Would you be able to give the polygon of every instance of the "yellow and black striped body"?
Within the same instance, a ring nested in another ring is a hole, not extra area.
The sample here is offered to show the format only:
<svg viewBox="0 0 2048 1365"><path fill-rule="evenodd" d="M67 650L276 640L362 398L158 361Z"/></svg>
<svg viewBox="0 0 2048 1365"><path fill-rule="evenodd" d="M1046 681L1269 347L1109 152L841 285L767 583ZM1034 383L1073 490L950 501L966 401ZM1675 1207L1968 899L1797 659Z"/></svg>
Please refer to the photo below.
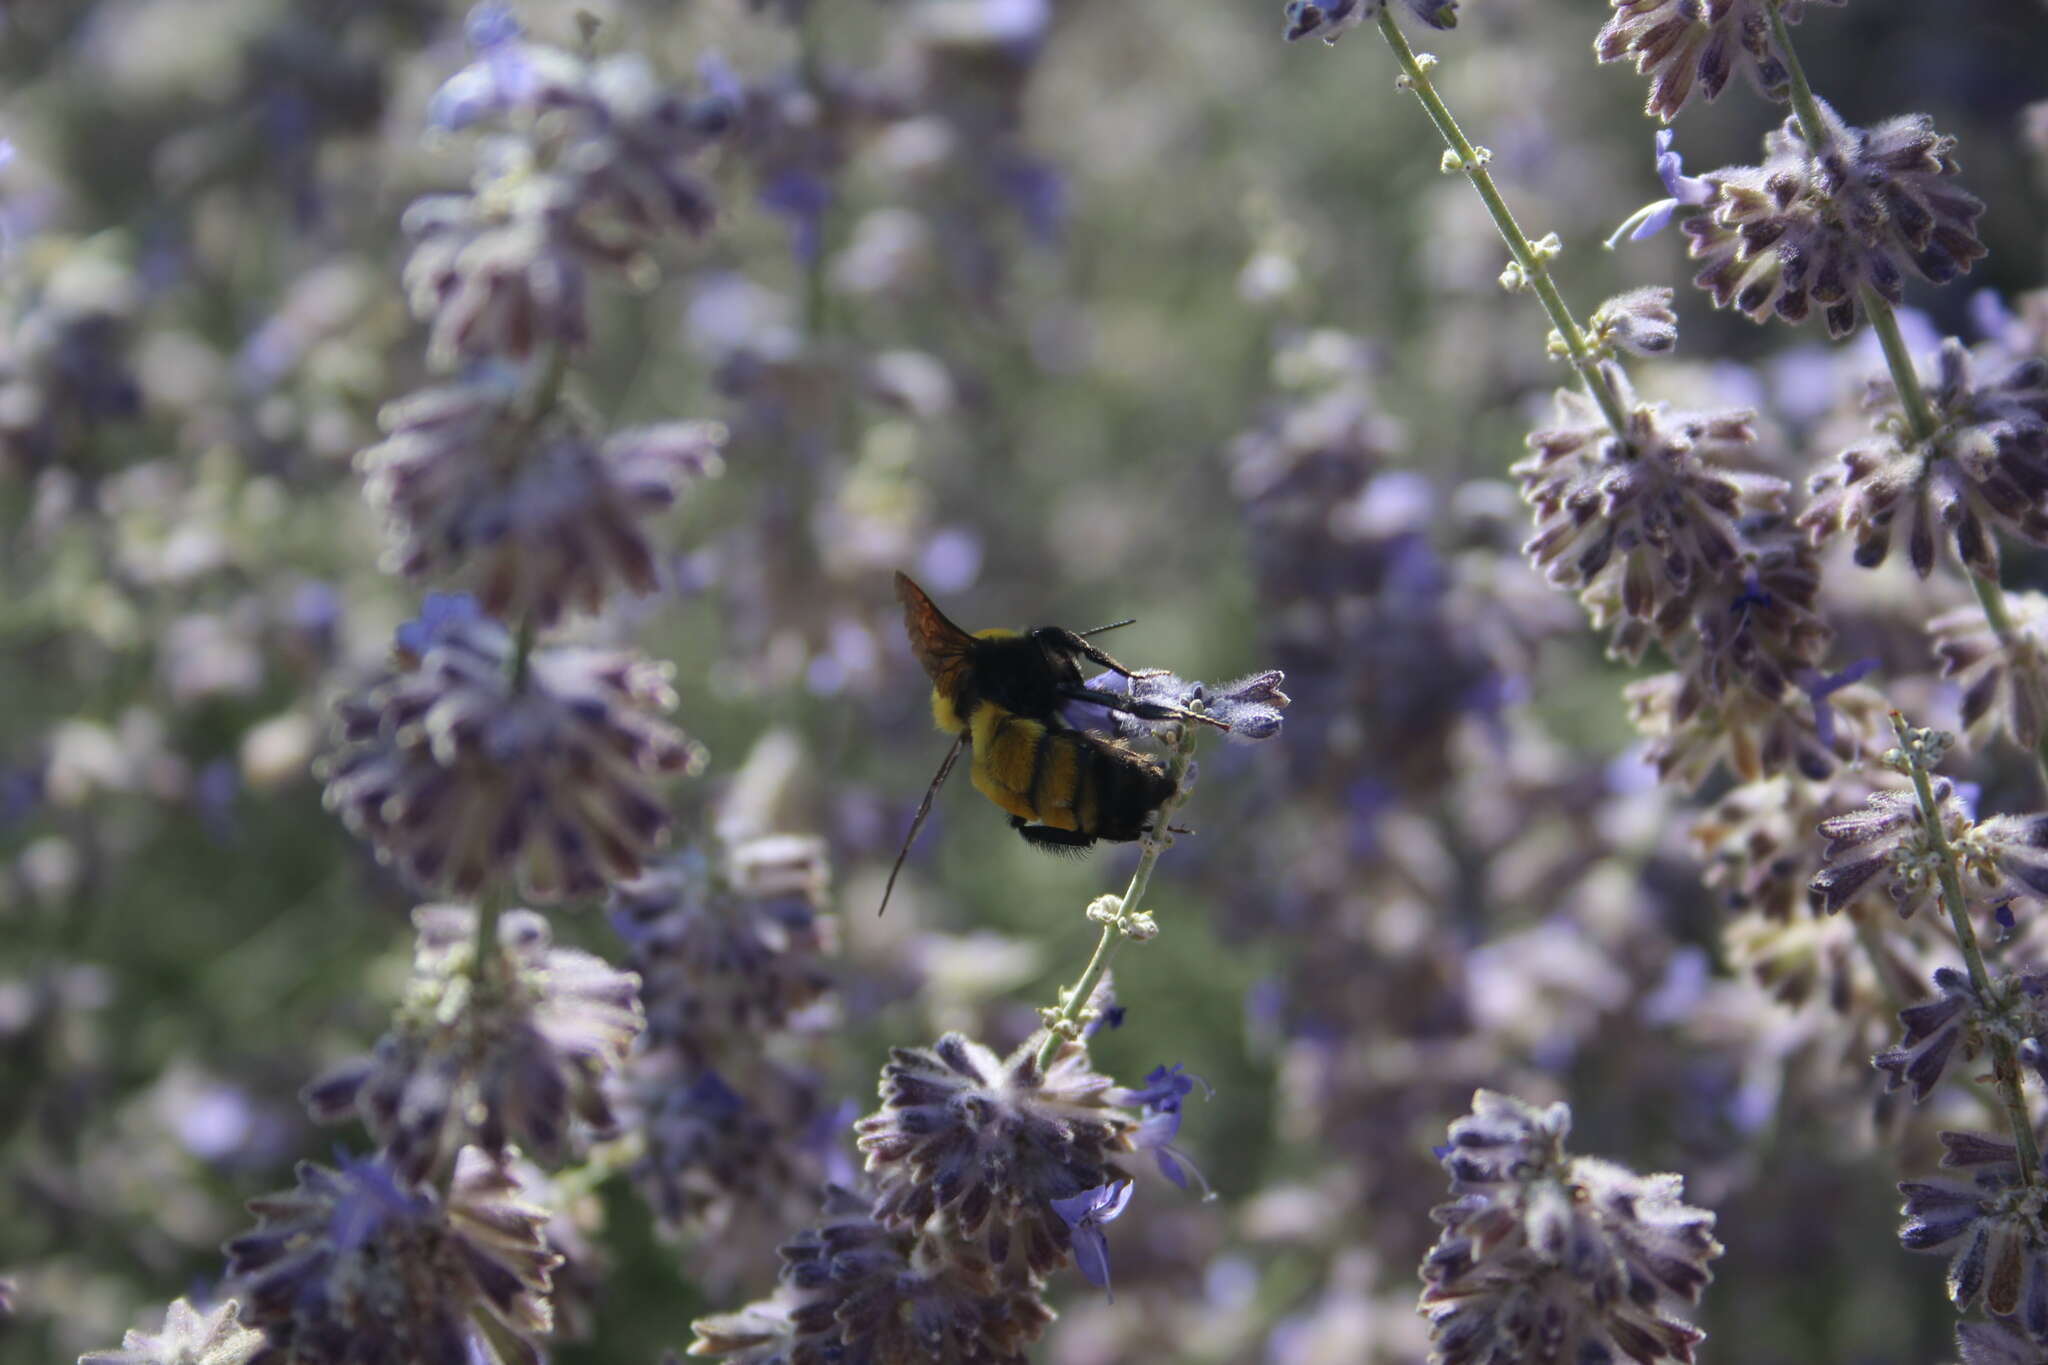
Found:
<svg viewBox="0 0 2048 1365"><path fill-rule="evenodd" d="M1019 828L1036 842L1083 846L1090 840L1129 841L1141 837L1146 820L1173 792L1162 763L1094 733L1024 717L985 700L977 703L967 718L967 738L972 753L971 780L979 791L1023 824ZM1034 834L1034 825L1080 837L1064 839Z"/></svg>
<svg viewBox="0 0 2048 1365"><path fill-rule="evenodd" d="M1129 841L1142 837L1149 817L1172 795L1173 785L1162 761L1102 735L1075 727L1063 719L1061 708L1078 691L1086 693L1077 653L1065 643L1078 637L1053 627L1024 632L994 628L969 635L945 619L912 582L898 577L913 646L932 681L931 709L937 728L964 741L970 751L972 784L1006 813L1027 841L1057 849L1083 849L1096 840Z"/></svg>

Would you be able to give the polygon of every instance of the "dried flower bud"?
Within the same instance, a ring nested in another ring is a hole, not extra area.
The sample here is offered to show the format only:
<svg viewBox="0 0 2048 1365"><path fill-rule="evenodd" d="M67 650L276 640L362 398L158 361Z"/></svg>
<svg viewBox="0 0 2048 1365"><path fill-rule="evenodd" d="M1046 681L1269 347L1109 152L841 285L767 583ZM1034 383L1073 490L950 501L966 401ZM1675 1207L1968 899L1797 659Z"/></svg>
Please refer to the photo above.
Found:
<svg viewBox="0 0 2048 1365"><path fill-rule="evenodd" d="M1957 1345L1962 1365L2048 1365L2048 1349L2038 1345L2011 1324L1993 1321L1966 1321L1957 1327Z"/></svg>
<svg viewBox="0 0 2048 1365"><path fill-rule="evenodd" d="M711 192L688 163L732 123L733 110L721 96L693 102L662 86L642 55L623 53L593 60L519 38L516 23L473 26L480 59L450 79L430 103L429 120L448 130L492 120L515 123L521 132L484 139L472 194L426 196L408 209L402 226L415 245L404 278L415 314L432 320L431 357L443 368L484 355L524 360L544 341L571 347L587 341L587 270L627 268L665 234L706 231L715 213Z"/></svg>
<svg viewBox="0 0 2048 1365"><path fill-rule="evenodd" d="M638 874L669 828L669 814L652 789L657 779L693 770L700 754L683 735L658 717L676 703L665 668L625 652L566 647L531 650L520 667L514 637L467 598L429 596L419 621L402 628L396 668L338 703L344 747L321 764L326 804L420 886L472 896L493 879L514 881L526 897L544 902L585 895Z"/></svg>
<svg viewBox="0 0 2048 1365"><path fill-rule="evenodd" d="M481 967L475 960L476 912L467 906L437 905L414 910L418 932L413 979L393 1025L372 1056L348 1064L309 1086L305 1096L316 1117L333 1122L358 1112L403 1179L418 1183L467 1144L500 1158L510 1142L545 1163L564 1159L572 1118L603 1137L616 1126L601 1083L621 1065L641 1025L637 978L577 949L552 946L547 922L529 910L509 910L498 920L495 951Z"/></svg>
<svg viewBox="0 0 2048 1365"><path fill-rule="evenodd" d="M1604 348L1619 349L1638 356L1663 355L1675 349L1678 340L1677 317L1674 306L1675 290L1664 286L1645 286L1610 297L1596 309L1589 320L1589 330L1595 343Z"/></svg>
<svg viewBox="0 0 2048 1365"><path fill-rule="evenodd" d="M1631 721L1650 740L1646 756L1663 780L1694 788L1721 766L1743 783L1791 772L1816 782L1869 751L1873 737L1882 731L1885 705L1881 696L1869 688L1849 686L1821 700L1799 705L1800 689L1771 698L1749 686L1715 688L1707 676L1691 672L1659 674L1630 684L1623 690ZM1820 723L1824 704L1827 725Z"/></svg>
<svg viewBox="0 0 2048 1365"><path fill-rule="evenodd" d="M1759 322L1774 314L1796 324L1819 304L1832 337L1846 336L1861 320L1860 290L1867 287L1895 306L1902 298L1905 272L1942 284L1965 272L1985 251L1974 230L1983 203L1945 181L1959 169L1952 155L1954 139L1937 134L1926 115L1902 115L1867 130L1848 126L1823 103L1819 145L1810 145L1796 116L1766 137L1764 165L1721 169L1703 177L1715 191L1704 210L1683 220L1693 258L1704 263L1694 282L1711 294L1717 307L1733 307Z"/></svg>

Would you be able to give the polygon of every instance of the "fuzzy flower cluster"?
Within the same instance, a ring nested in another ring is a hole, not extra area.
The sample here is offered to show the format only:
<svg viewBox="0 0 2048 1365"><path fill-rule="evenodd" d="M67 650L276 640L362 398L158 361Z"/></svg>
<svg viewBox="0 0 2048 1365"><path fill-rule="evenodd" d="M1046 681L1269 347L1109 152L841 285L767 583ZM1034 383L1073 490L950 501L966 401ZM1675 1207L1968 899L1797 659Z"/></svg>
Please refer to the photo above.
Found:
<svg viewBox="0 0 2048 1365"><path fill-rule="evenodd" d="M479 56L436 94L430 116L444 130L492 128L478 143L476 182L469 193L428 195L406 211L405 228L415 245L404 279L414 312L431 325L430 362L460 377L389 404L381 417L387 438L358 455L369 500L387 523L391 566L409 576L475 592L486 611L502 619L548 627L572 610L595 613L615 590L646 593L658 586L658 557L642 526L672 505L686 484L717 472L725 429L714 423L672 422L608 435L559 393L568 356L588 340L589 271L603 269L640 278L653 268L648 253L674 232L700 233L712 220L711 195L688 163L733 121L735 109L723 94L692 101L662 86L636 53L590 60L525 38L503 5L486 4L471 15L470 36Z"/></svg>
<svg viewBox="0 0 2048 1365"><path fill-rule="evenodd" d="M1682 1181L1676 1175L1640 1176L1612 1163L1566 1153L1571 1111L1560 1102L1542 1110L1506 1095L1481 1090L1470 1114L1453 1122L1442 1158L1455 1198L1431 1213L1444 1230L1423 1264L1422 1311L1431 1323L1432 1361L1447 1365L1498 1365L1507 1361L1555 1363L1689 1361L1703 1333L1674 1314L1681 1305L1696 1304L1722 1248L1712 1235L1714 1214L1682 1203Z"/></svg>
<svg viewBox="0 0 2048 1365"><path fill-rule="evenodd" d="M702 234L714 219L713 195L689 164L733 121L730 102L716 94L693 100L663 85L645 58L631 52L593 60L525 38L505 5L481 5L468 22L478 59L446 82L430 104L429 120L442 129L495 128L481 143L475 182L467 193L431 195L415 202L404 214L403 228L414 244L404 280L415 313L431 324L430 354L443 366L486 356L524 360L542 345L579 346L588 339L588 273L593 269L629 272L668 234Z"/></svg>
<svg viewBox="0 0 2048 1365"><path fill-rule="evenodd" d="M696 747L660 716L676 704L667 668L623 651L571 647L535 648L521 661L515 637L465 597L429 597L418 620L399 630L394 669L338 703L344 747L321 765L328 806L421 888L472 896L501 873L511 873L524 896L545 902L593 894L637 874L668 831L669 817L653 786L664 777L690 771L701 761Z"/></svg>
<svg viewBox="0 0 2048 1365"><path fill-rule="evenodd" d="M881 1362L946 1361L969 1365L1024 1365L1026 1347L1040 1336L1052 1317L1033 1287L1005 1283L969 1248L946 1237L916 1237L878 1221L871 1200L833 1186L817 1224L783 1245L778 1289L772 1297L733 1314L698 1320L690 1355L723 1357L741 1365L822 1365L843 1359Z"/></svg>
<svg viewBox="0 0 2048 1365"><path fill-rule="evenodd" d="M143 283L110 236L74 243L44 240L18 283L10 312L0 316L0 474L19 476L51 466L82 447L103 424L134 420L141 412L142 392L129 355L134 321L143 297ZM0 260L8 248L0 241Z"/></svg>
<svg viewBox="0 0 2048 1365"><path fill-rule="evenodd" d="M458 1160L447 1191L409 1186L380 1160L344 1160L338 1169L302 1161L294 1188L250 1201L259 1224L227 1244L229 1281L243 1305L242 1321L265 1332L269 1344L253 1364L354 1365L366 1360L473 1361L525 1365L542 1359L535 1339L550 1331L549 1276L559 1258L544 1242L548 1212L522 1200L516 1180L505 1167L468 1148Z"/></svg>
<svg viewBox="0 0 2048 1365"><path fill-rule="evenodd" d="M495 950L478 963L476 911L464 906L434 905L413 912L418 932L413 978L390 1031L370 1056L345 1064L308 1087L307 1101L316 1117L333 1122L359 1114L401 1178L423 1181L468 1144L501 1159L510 1144L541 1162L556 1164L568 1153L572 1122L607 1137L616 1126L601 1083L621 1065L642 1024L637 979L587 952L553 945L546 921L530 911L512 910L498 918Z"/></svg>
<svg viewBox="0 0 2048 1365"><path fill-rule="evenodd" d="M1931 574L1940 543L1946 541L1965 568L1994 583L1999 575L1998 531L2030 545L2048 545L2048 358L2036 355L2016 360L1993 351L1975 357L1951 337L1938 350L1927 395L1937 427L1930 439L1917 441L1908 430L1892 383L1874 382L1864 404L1874 417L1872 436L1841 452L1840 467L1815 477L1812 499L1799 520L1819 543L1845 533L1853 539L1857 563L1872 567L1886 560L1896 531L1903 531L1909 563L1922 579Z"/></svg>
<svg viewBox="0 0 2048 1365"><path fill-rule="evenodd" d="M1179 1124L1180 1101L1194 1082L1174 1068L1157 1070L1142 1090L1121 1090L1091 1066L1084 1043L1062 1043L1045 1069L1037 1061L1044 1034L1032 1035L1007 1058L954 1033L927 1049L895 1049L881 1076L882 1108L858 1123L869 1194L832 1196L823 1223L784 1248L783 1282L775 1295L737 1314L698 1322L692 1352L752 1361L907 1360L1017 1361L1050 1319L1041 1299L1046 1277L1071 1261L1097 1284L1108 1284L1107 1226L1127 1207L1134 1186L1120 1159L1149 1149L1168 1178L1185 1186L1190 1168L1169 1143Z"/></svg>
<svg viewBox="0 0 2048 1365"><path fill-rule="evenodd" d="M2048 1222L2044 1222L2040 1170L2023 1177L2014 1143L1977 1133L1943 1132L1941 1166L1966 1173L1963 1178L1901 1182L1905 1222L1899 1235L1905 1249L1948 1256L1947 1289L1951 1300L1960 1312L1979 1304L2035 1344L2030 1352L2015 1358L2037 1360L2048 1341Z"/></svg>
<svg viewBox="0 0 2048 1365"><path fill-rule="evenodd" d="M1596 623L1609 628L1611 652L1635 661L1655 643L1677 667L1627 689L1632 718L1651 739L1650 759L1664 776L1695 784L1722 764L1747 782L1791 770L1816 780L1856 754L1877 720L1876 698L1855 685L1867 668L1830 673L1822 668L1830 632L1816 609L1820 578L1817 554L1791 522L1787 483L1764 473L1750 412L1690 413L1637 399L1617 368L1606 372L1629 417L1626 436L1616 436L1594 399L1576 390L1559 391L1557 423L1529 436L1530 455L1514 467L1537 524L1524 550L1553 583L1576 590Z"/></svg>
<svg viewBox="0 0 2048 1365"><path fill-rule="evenodd" d="M552 625L572 609L594 614L614 589L647 594L658 586L658 553L642 525L671 506L686 486L719 472L724 429L713 422L675 422L595 436L579 413L528 413L508 371L486 371L460 382L418 392L388 406L381 417L387 438L357 455L368 500L387 522L392 543L391 568L408 576L468 589L493 617Z"/></svg>
<svg viewBox="0 0 2048 1365"><path fill-rule="evenodd" d="M835 1141L848 1118L832 1102L824 1078L806 1069L794 1044L834 1020L829 960L837 951L836 919L826 912L830 875L823 840L806 836L765 834L732 842L715 868L695 853L666 860L613 890L609 918L628 946L628 963L640 974L649 1027L618 1084L620 1103L643 1146L631 1174L667 1232L692 1234L736 1275L758 1250L744 1234L763 1228L783 1229L811 1214L817 1189L837 1174Z"/></svg>
<svg viewBox="0 0 2048 1365"><path fill-rule="evenodd" d="M2032 592L2008 594L2006 602L2013 629L2003 640L1977 607L1946 613L1927 623L1943 675L1961 689L1961 718L1966 729L1999 731L2020 748L2032 751L2041 741L2048 718L2048 597Z"/></svg>
<svg viewBox="0 0 2048 1365"><path fill-rule="evenodd" d="M1284 346L1273 367L1297 391L1231 444L1232 488L1245 524L1255 580L1269 605L1264 644L1304 703L1288 722L1291 740L1283 746L1301 782L1352 781L1366 768L1396 767L1405 781L1424 787L1445 779L1452 739L1467 722L1496 720L1509 686L1501 656L1513 654L1518 623L1492 583L1465 593L1432 531L1444 510L1427 482L1398 464L1397 434L1367 389L1362 342L1343 334L1323 331ZM1266 733L1267 723L1233 728L1233 734Z"/></svg>
<svg viewBox="0 0 2048 1365"><path fill-rule="evenodd" d="M1956 866L1967 893L1985 898L2048 897L2048 813L2001 815L1978 820L1948 778L1934 778L1930 787L1940 815L1939 829L1930 824L1913 790L1875 792L1861 808L1822 822L1818 831L1827 839L1822 868L1811 884L1825 911L1839 911L1880 878L1903 917L1939 901L1943 849Z"/></svg>
<svg viewBox="0 0 2048 1365"><path fill-rule="evenodd" d="M1342 34L1368 21L1376 21L1388 9L1389 0L1290 0L1284 11L1284 36L1289 42L1314 37L1333 45ZM1416 21L1428 27L1441 30L1456 27L1458 0L1399 0L1402 5Z"/></svg>
<svg viewBox="0 0 2048 1365"><path fill-rule="evenodd" d="M1759 322L1773 315L1797 324L1818 306L1833 338L1849 335L1863 318L1862 290L1898 305L1908 273L1940 285L1964 273L1986 252L1975 231L1984 204L1950 182L1959 168L1953 155L1954 139L1937 134L1926 115L1901 115L1867 130L1846 125L1826 104L1819 104L1821 127L1808 131L1795 116L1766 136L1764 164L1718 170L1700 178L1708 189L1703 205L1682 220L1693 258L1703 263L1693 282L1710 293L1717 307L1732 307Z"/></svg>
<svg viewBox="0 0 2048 1365"><path fill-rule="evenodd" d="M1651 78L1646 112L1669 123L1696 93L1709 102L1717 98L1737 70L1766 98L1784 100L1790 85L1790 69L1772 34L1767 7L1775 8L1788 24L1801 20L1808 0L1611 0L1614 11L1598 34L1593 47L1600 62L1633 61L1639 73ZM1838 5L1845 0L1815 0Z"/></svg>

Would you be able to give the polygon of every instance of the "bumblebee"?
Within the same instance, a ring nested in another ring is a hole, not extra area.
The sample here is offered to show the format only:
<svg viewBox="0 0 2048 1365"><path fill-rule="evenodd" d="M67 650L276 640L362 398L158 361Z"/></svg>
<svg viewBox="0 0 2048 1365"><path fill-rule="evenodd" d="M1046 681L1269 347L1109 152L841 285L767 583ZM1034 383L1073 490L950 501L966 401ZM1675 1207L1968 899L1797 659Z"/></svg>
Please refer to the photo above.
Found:
<svg viewBox="0 0 2048 1365"><path fill-rule="evenodd" d="M1227 729L1220 721L1175 707L1088 688L1080 668L1084 660L1128 680L1154 676L1160 671L1129 670L1085 638L1132 623L1126 620L1080 633L1051 625L1020 631L996 628L970 634L949 620L911 579L899 572L894 580L914 653L932 682L931 707L935 725L955 741L923 797L885 889L883 907L938 790L965 748L971 753L970 776L975 788L1009 815L1012 826L1032 845L1058 852L1079 852L1099 841L1126 842L1141 838L1153 813L1173 794L1174 784L1163 761L1101 734L1072 725L1061 712L1070 703L1083 703L1145 719L1196 721Z"/></svg>

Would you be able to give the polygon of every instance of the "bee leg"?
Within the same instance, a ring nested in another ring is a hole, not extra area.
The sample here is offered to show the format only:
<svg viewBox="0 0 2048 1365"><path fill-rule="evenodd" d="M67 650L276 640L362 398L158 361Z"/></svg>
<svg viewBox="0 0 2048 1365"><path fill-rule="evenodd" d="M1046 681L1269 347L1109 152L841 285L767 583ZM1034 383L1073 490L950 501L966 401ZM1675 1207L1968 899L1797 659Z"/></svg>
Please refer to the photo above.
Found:
<svg viewBox="0 0 2048 1365"><path fill-rule="evenodd" d="M1131 670L1077 633L1058 627L1041 627L1031 633L1036 638L1043 638L1063 649L1081 655L1097 665L1125 678L1140 678L1158 675L1161 670Z"/></svg>
<svg viewBox="0 0 2048 1365"><path fill-rule="evenodd" d="M1127 714L1144 720L1196 722L1227 731L1231 728L1226 722L1173 705L1135 700L1120 695L1083 687L1061 689L1060 694L1064 699L1099 706L1109 711Z"/></svg>
<svg viewBox="0 0 2048 1365"><path fill-rule="evenodd" d="M1032 846L1055 854L1077 856L1091 848L1096 841L1095 836L1041 825L1028 824L1021 817L1011 816L1010 825Z"/></svg>

